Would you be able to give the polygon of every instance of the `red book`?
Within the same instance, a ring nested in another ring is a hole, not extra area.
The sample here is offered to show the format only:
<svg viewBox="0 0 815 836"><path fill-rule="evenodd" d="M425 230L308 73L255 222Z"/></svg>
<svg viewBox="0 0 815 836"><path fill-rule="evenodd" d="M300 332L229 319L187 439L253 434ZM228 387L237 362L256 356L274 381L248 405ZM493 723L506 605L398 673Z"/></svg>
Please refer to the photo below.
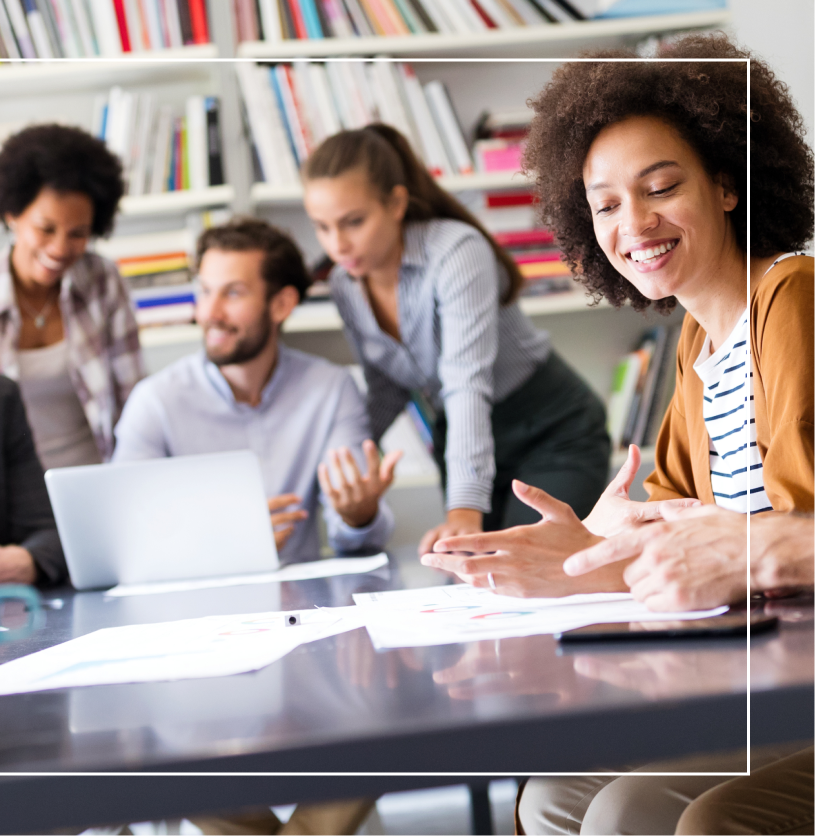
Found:
<svg viewBox="0 0 815 836"><path fill-rule="evenodd" d="M469 0L478 14L489 28L497 28L497 25L493 19L489 17L489 16L477 0Z"/></svg>
<svg viewBox="0 0 815 836"><path fill-rule="evenodd" d="M513 206L531 205L538 202L532 192L518 192L516 193L491 193L486 195L486 201L488 208L495 208Z"/></svg>
<svg viewBox="0 0 815 836"><path fill-rule="evenodd" d="M292 20L294 24L297 39L308 39L308 33L302 13L299 0L284 0L287 4L291 12Z"/></svg>
<svg viewBox="0 0 815 836"><path fill-rule="evenodd" d="M124 0L113 0L114 8L123 52L131 52L131 45L124 7Z"/></svg>
<svg viewBox="0 0 815 836"><path fill-rule="evenodd" d="M210 39L208 30L207 15L205 0L189 0L189 8L191 23L193 34L193 42L196 44L208 44Z"/></svg>
<svg viewBox="0 0 815 836"><path fill-rule="evenodd" d="M549 230L541 228L524 230L516 230L503 232L493 233L492 237L501 246L506 248L526 246L538 244L548 244L554 242L554 236Z"/></svg>

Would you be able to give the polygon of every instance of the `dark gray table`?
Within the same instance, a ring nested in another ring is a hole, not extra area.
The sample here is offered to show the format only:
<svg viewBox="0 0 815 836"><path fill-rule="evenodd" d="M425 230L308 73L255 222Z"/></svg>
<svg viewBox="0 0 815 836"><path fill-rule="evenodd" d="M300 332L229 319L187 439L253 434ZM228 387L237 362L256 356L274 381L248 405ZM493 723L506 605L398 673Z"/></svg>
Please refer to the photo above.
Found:
<svg viewBox="0 0 815 836"><path fill-rule="evenodd" d="M174 817L243 806L363 795L463 781L484 785L490 776L592 770L744 745L747 732L747 650L743 639L586 648L564 654L551 636L544 636L375 653L364 629L302 646L262 671L230 677L83 688L0 697L0 832L39 832L51 828ZM404 586L395 561L368 575L108 600L100 593L53 592L65 602L62 610L48 610L45 627L29 639L0 647L0 663L103 627L219 614L351 604L351 593ZM754 638L751 659L751 738L754 745L813 736L813 639L811 598L771 604L785 618L779 632ZM411 573L408 586L438 583L442 577L430 571Z"/></svg>

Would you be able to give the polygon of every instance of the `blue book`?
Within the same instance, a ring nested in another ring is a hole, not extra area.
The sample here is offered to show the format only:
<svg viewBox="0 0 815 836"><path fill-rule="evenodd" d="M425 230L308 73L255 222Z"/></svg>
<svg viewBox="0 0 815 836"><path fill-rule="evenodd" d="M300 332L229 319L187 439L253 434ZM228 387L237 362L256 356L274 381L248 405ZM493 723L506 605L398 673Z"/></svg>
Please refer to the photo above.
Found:
<svg viewBox="0 0 815 836"><path fill-rule="evenodd" d="M288 119L282 92L276 72L274 67L270 67L269 72L270 84L275 95L281 122L285 129L286 135L295 161L297 161L298 165L302 162L299 158L291 128Z"/></svg>
<svg viewBox="0 0 815 836"><path fill-rule="evenodd" d="M320 0L299 0L304 22L308 35L309 39L321 39L324 37L317 9L315 4Z"/></svg>

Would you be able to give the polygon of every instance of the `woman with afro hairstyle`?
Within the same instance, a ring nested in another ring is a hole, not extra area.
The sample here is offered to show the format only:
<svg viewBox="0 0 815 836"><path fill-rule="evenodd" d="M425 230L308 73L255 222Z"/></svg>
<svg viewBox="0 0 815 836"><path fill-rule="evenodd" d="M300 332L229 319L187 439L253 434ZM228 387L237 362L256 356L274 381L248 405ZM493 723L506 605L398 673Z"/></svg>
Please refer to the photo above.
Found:
<svg viewBox="0 0 815 836"><path fill-rule="evenodd" d="M558 595L599 588L598 573L617 570L619 580L652 609L691 609L706 586L705 607L746 598L745 563L741 585L721 585L729 567L716 543L725 527L713 525L711 538L682 553L680 535L673 547L650 549L669 523L638 525L658 518L665 501L694 497L710 507L664 513L685 526L698 514L813 512L813 259L799 252L813 234L813 157L804 140L804 127L786 88L764 64L720 35L687 37L663 48L657 57L692 59L678 62L566 63L532 105L536 112L526 153L526 165L536 176L543 220L553 228L573 273L597 299L667 312L679 302L687 310L678 349L676 389L658 437L655 472L646 480L651 502L631 503L627 491L639 463L639 451L632 447L627 463L582 524L550 496L517 486L545 515L539 524L475 538L450 538L438 547L476 553L464 559L433 554L433 562L484 586L486 573L493 572L500 593ZM746 751L689 757L681 761L643 766L630 776L597 775L530 779L518 797L517 833L647 834L800 833L813 831L812 751L797 743L751 750L751 775L729 781L724 775L654 776L647 772L721 773L745 771ZM617 685L626 672L617 667L605 675ZM635 58L631 53L614 52L590 57ZM747 57L751 57L749 111L747 105ZM598 667L584 675L605 678ZM591 553L564 558L594 545ZM746 195L750 186L749 237Z"/></svg>
<svg viewBox="0 0 815 836"><path fill-rule="evenodd" d="M11 231L13 243L0 253L0 372L19 382L38 455L44 468L96 463L110 459L114 444L113 429L132 386L144 375L137 328L127 289L114 264L87 250L90 239L110 233L124 186L120 161L102 143L79 128L53 124L31 126L8 138L0 150L0 217Z"/></svg>
<svg viewBox="0 0 815 836"><path fill-rule="evenodd" d="M475 537L447 538L434 547L440 552L473 552L473 556L428 555L425 562L456 573L479 586L487 586L489 573L503 594L549 596L630 587L637 598L663 608L662 588L652 573L626 572L618 549L608 549L604 560L563 562L567 557L661 516L667 502L695 500L744 513L813 512L813 259L800 252L811 237L813 224L813 157L805 142L803 124L786 88L763 62L752 57L750 79L749 146L746 53L720 35L690 36L664 47L660 57L691 59L677 62L576 62L564 64L533 103L535 114L526 151L526 166L535 176L542 218L553 230L575 276L596 299L666 312L679 302L687 310L678 349L676 389L656 442L656 469L646 480L650 502L629 501L628 489L639 466L639 450L632 445L627 462L583 521L543 492L517 482L513 488L544 516L539 523ZM750 237L748 242L748 154L750 150ZM632 53L614 52L591 57L633 58Z"/></svg>

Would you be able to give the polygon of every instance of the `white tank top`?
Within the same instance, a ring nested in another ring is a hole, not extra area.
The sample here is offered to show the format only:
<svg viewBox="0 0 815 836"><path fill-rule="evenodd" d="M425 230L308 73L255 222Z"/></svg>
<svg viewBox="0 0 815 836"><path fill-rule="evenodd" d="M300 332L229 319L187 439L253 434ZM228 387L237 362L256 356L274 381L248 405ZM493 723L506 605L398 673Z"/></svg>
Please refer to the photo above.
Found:
<svg viewBox="0 0 815 836"><path fill-rule="evenodd" d="M43 348L18 350L20 375L19 384L37 453L44 470L48 468L100 463L101 459L83 409L70 379L68 369L68 349L66 340Z"/></svg>

